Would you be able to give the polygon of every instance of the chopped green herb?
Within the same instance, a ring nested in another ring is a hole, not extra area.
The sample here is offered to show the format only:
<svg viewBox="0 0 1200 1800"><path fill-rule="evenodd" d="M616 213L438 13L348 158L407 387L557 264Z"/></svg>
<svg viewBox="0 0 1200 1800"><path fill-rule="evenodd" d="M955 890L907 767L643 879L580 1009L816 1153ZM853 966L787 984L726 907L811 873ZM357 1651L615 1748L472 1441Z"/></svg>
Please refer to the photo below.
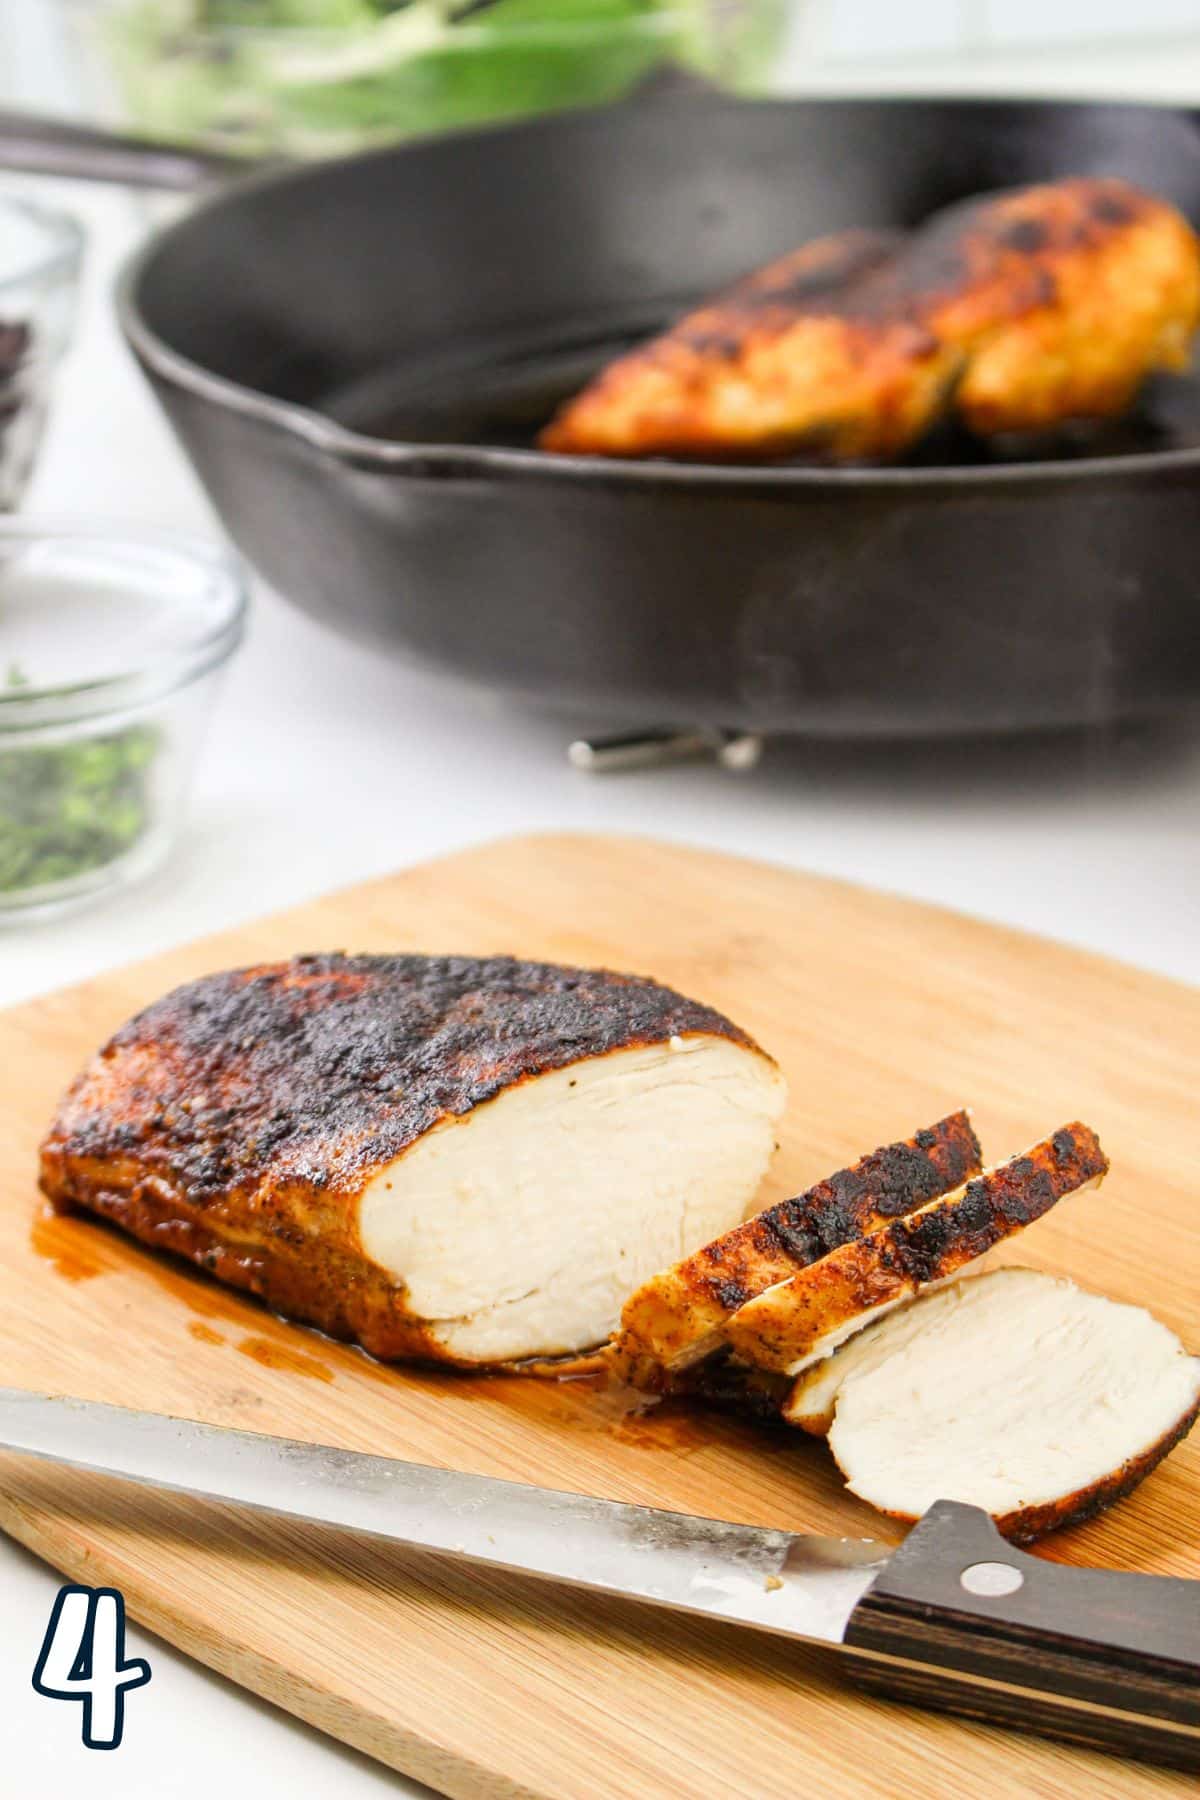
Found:
<svg viewBox="0 0 1200 1800"><path fill-rule="evenodd" d="M149 726L134 726L100 737L54 745L34 745L0 751L0 894L69 880L110 863L132 847L146 831L152 817L152 772L159 746L159 733ZM9 685L21 685L19 672L10 670Z"/></svg>

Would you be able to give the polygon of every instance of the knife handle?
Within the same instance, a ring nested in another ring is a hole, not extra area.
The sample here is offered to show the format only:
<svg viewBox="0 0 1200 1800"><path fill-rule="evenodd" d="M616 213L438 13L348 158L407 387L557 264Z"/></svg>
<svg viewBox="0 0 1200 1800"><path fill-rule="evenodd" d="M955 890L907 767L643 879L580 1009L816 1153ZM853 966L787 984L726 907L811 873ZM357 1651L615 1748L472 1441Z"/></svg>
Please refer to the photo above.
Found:
<svg viewBox="0 0 1200 1800"><path fill-rule="evenodd" d="M875 1694L1173 1767L1200 1771L1200 1582L1054 1565L1016 1550L1000 1536L987 1513L974 1507L939 1500L916 1526L853 1611L846 1632L847 1674L857 1685Z"/></svg>

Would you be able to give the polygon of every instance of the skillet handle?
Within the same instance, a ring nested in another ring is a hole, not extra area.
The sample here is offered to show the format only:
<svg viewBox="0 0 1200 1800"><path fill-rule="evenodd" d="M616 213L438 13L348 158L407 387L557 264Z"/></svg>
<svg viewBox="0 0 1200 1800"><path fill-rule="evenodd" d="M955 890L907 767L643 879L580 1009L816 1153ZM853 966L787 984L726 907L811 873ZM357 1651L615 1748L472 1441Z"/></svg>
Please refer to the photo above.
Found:
<svg viewBox="0 0 1200 1800"><path fill-rule="evenodd" d="M27 173L100 181L136 187L188 192L255 167L253 160L112 132L95 127L0 108L0 168Z"/></svg>
<svg viewBox="0 0 1200 1800"><path fill-rule="evenodd" d="M1190 1771L1200 1771L1200 1581L1060 1566L1014 1550L981 1509L940 1500L926 1513L855 1608L845 1634L847 1677L874 1694Z"/></svg>

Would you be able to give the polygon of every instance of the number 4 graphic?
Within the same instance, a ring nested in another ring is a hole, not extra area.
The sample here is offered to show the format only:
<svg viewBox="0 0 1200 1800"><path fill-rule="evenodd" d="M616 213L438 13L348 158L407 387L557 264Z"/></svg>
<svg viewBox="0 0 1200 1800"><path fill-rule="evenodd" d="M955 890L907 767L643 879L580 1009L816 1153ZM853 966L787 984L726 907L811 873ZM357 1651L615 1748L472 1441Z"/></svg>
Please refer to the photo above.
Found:
<svg viewBox="0 0 1200 1800"><path fill-rule="evenodd" d="M125 1693L150 1681L151 1668L145 1659L125 1660L125 1610L123 1596L115 1589L65 1586L58 1592L32 1678L34 1690L45 1697L81 1702L83 1744L90 1749L111 1750L118 1748L123 1736Z"/></svg>

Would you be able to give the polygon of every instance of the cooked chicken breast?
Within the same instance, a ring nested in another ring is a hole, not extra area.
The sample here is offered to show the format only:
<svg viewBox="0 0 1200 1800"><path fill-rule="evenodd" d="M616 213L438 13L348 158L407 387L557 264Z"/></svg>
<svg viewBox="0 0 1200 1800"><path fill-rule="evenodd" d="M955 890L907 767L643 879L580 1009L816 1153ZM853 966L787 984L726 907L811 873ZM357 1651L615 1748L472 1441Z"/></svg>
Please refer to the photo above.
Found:
<svg viewBox="0 0 1200 1800"><path fill-rule="evenodd" d="M1186 220L1172 207L1120 180L1077 178L975 201L942 214L914 239L908 279L926 294L921 314L940 341L960 347L967 359L953 399L958 415L976 435L1043 431L1069 421L1114 417L1125 411L1150 372L1186 368L1200 313L1200 243Z"/></svg>
<svg viewBox="0 0 1200 1800"><path fill-rule="evenodd" d="M41 1186L58 1207L84 1207L260 1296L274 1309L360 1343L374 1354L484 1365L582 1352L609 1337L631 1284L743 1217L767 1166L786 1089L774 1062L723 1016L652 982L618 974L496 959L330 955L212 975L170 994L126 1025L85 1069L65 1099L42 1147Z"/></svg>
<svg viewBox="0 0 1200 1800"><path fill-rule="evenodd" d="M618 1374L633 1385L657 1391L682 1389L681 1374L722 1345L721 1328L742 1305L844 1243L955 1188L981 1168L980 1149L967 1114L961 1110L906 1140L880 1148L797 1197L771 1207L652 1278L626 1301L612 1359Z"/></svg>
<svg viewBox="0 0 1200 1800"><path fill-rule="evenodd" d="M550 451L616 456L767 458L803 450L842 460L891 458L913 444L952 407L975 433L1032 432L1123 412L1151 370L1185 368L1200 313L1200 244L1188 223L1168 204L1116 179L1080 178L985 197L946 209L905 239L857 232L819 240L767 267L608 367L549 424L539 442Z"/></svg>
<svg viewBox="0 0 1200 1800"><path fill-rule="evenodd" d="M1093 1515L1131 1491L1188 1431L1200 1410L1200 1359L1189 1357L1173 1334L1145 1311L1081 1291L1068 1281L1030 1270L1004 1268L948 1287L874 1326L832 1360L847 1359L828 1442L852 1492L887 1514L914 1521L938 1498L982 1506L1008 1537L1022 1542Z"/></svg>
<svg viewBox="0 0 1200 1800"><path fill-rule="evenodd" d="M566 404L538 439L550 451L619 457L764 458L810 449L841 459L888 457L913 443L943 411L964 359L957 347L942 342L923 324L905 294L877 279L890 265L898 240L889 234L850 232L812 242L751 276L654 339L612 363L577 397Z"/></svg>
<svg viewBox="0 0 1200 1800"><path fill-rule="evenodd" d="M849 1337L919 1291L959 1275L994 1246L1042 1216L1066 1194L1099 1183L1109 1166L1093 1130L1076 1121L1020 1156L967 1182L963 1187L842 1246L738 1309L723 1331L737 1358L754 1367L794 1375L830 1354Z"/></svg>

